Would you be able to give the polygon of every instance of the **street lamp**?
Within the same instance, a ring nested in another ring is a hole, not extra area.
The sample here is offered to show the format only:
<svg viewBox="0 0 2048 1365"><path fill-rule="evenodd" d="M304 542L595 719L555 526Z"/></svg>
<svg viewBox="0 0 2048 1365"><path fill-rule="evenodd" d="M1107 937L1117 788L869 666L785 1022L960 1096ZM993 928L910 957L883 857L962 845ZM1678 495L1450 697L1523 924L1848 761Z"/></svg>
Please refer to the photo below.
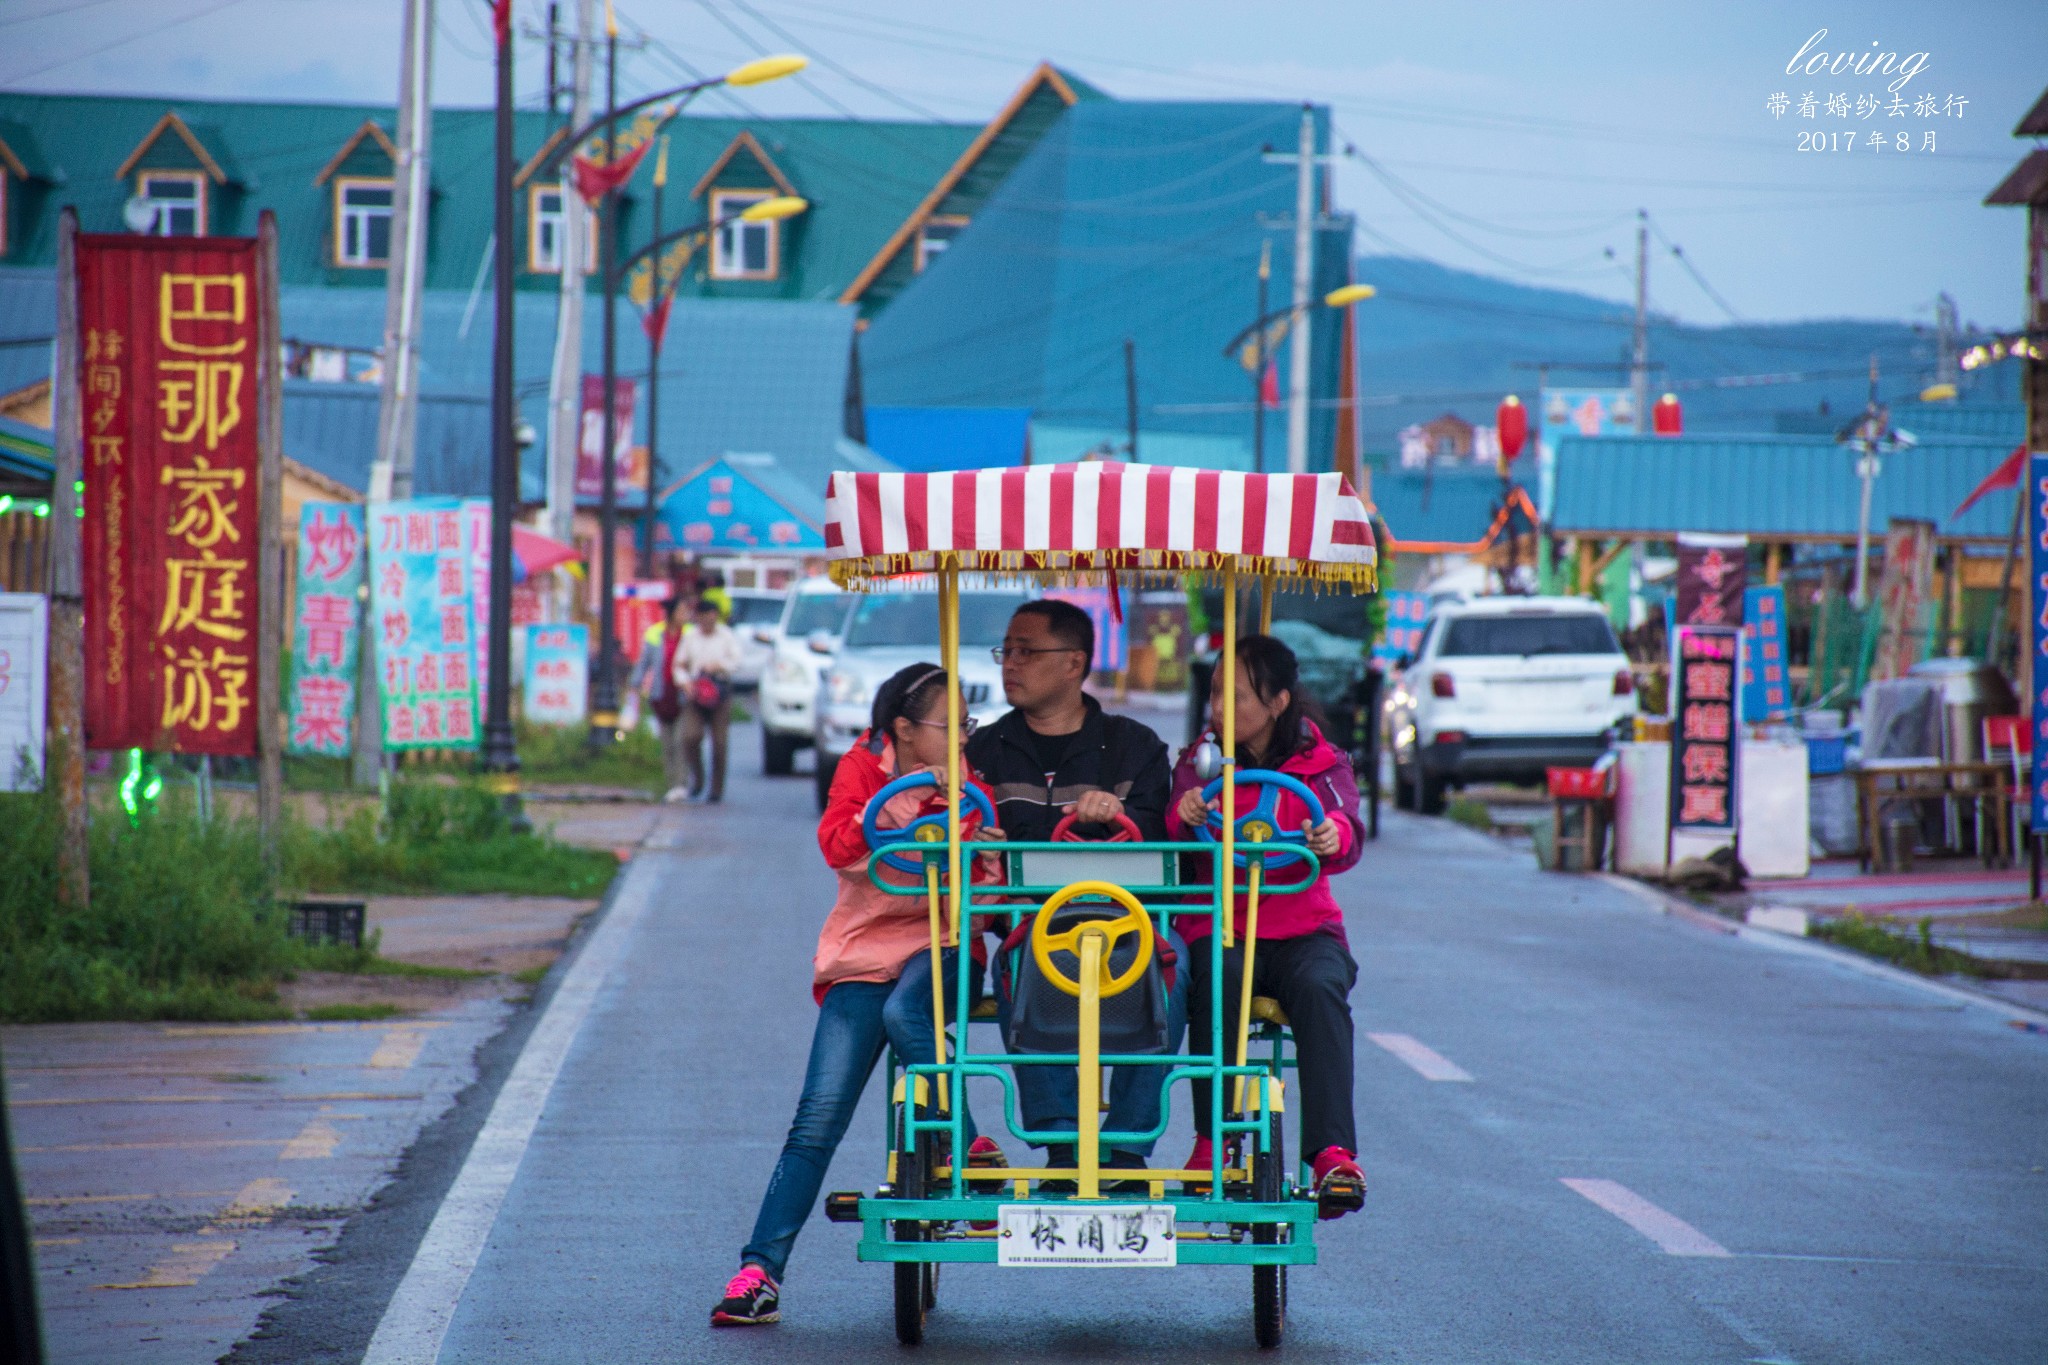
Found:
<svg viewBox="0 0 2048 1365"><path fill-rule="evenodd" d="M667 247L699 237L706 237L733 221L760 222L781 221L808 210L808 201L796 196L779 196L757 202L736 213L664 235L662 215L662 193L666 178L666 149L664 145L655 176L653 240L618 265L618 273L623 279L644 264L648 270L646 312L642 322L649 341L648 394L648 463L640 555L640 576L649 577L653 571L656 508L655 491L659 481L659 371L669 312L688 252L668 270L664 255ZM628 285L633 300L639 304L638 281Z"/></svg>
<svg viewBox="0 0 2048 1365"><path fill-rule="evenodd" d="M567 137L534 169L538 178L602 130L605 162L589 178L595 183L599 224L599 273L603 291L603 330L599 609L599 661L591 687L591 745L597 746L616 741L618 697L617 650L613 594L616 574L615 535L617 520L614 389L616 379L617 195L662 126L677 116L698 92L721 85L753 86L803 71L808 59L793 55L768 56L744 64L719 77L680 86L619 105L616 88L617 24L607 7L607 109ZM648 141L623 164L618 157L616 122L619 117L670 101L648 133ZM591 197L580 182L577 191L587 200ZM509 197L509 174L500 190Z"/></svg>
<svg viewBox="0 0 2048 1365"><path fill-rule="evenodd" d="M1254 376L1254 463L1256 472L1264 473L1263 442L1264 372L1269 340L1278 340L1271 336L1272 324L1285 319L1291 322L1295 316L1315 306L1311 302L1264 312L1232 338L1222 350L1227 359L1248 351L1251 356ZM1376 297L1376 286L1355 282L1328 292L1321 301L1323 306L1339 309ZM1262 252L1260 267L1260 303L1263 308L1269 269L1269 258Z"/></svg>

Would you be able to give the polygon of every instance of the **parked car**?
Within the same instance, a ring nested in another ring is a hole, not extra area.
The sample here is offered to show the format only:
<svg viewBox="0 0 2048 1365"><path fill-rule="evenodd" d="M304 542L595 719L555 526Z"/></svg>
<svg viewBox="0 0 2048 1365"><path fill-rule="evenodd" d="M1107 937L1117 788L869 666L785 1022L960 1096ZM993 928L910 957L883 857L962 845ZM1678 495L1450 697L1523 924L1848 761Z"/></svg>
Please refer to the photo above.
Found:
<svg viewBox="0 0 2048 1365"><path fill-rule="evenodd" d="M1396 805L1432 814L1442 811L1446 789L1476 781L1538 782L1548 766L1589 766L1607 749L1612 728L1635 713L1638 699L1629 662L1599 605L1580 598L1499 596L1448 602L1436 607L1414 656L1404 659L1382 713L1385 739L1394 758Z"/></svg>
<svg viewBox="0 0 2048 1365"><path fill-rule="evenodd" d="M759 695L763 749L763 770L771 776L791 773L796 753L813 744L816 696L855 598L843 592L826 577L802 579L788 590L779 619L769 632L770 661L762 678Z"/></svg>
<svg viewBox="0 0 2048 1365"><path fill-rule="evenodd" d="M837 764L868 724L875 688L898 670L919 660L939 660L939 621L936 592L882 592L858 596L818 689L814 738L817 754L816 791L819 810L823 811ZM962 591L959 604L960 674L969 715L982 724L991 722L1006 711L999 667L989 653L1001 642L1011 614L1032 597L1024 592Z"/></svg>
<svg viewBox="0 0 2048 1365"><path fill-rule="evenodd" d="M762 589L730 589L731 614L727 623L739 638L741 665L733 680L735 686L743 689L757 687L761 682L773 658L773 636L785 609L787 593Z"/></svg>

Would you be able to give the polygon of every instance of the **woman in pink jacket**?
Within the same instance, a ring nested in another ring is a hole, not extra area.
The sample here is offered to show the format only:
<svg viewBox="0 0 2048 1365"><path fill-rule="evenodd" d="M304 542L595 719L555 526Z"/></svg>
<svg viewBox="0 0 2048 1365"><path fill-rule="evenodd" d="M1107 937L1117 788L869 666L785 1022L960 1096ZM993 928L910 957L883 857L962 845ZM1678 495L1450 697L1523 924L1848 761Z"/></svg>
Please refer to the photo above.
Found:
<svg viewBox="0 0 2048 1365"><path fill-rule="evenodd" d="M885 1047L892 1046L907 1065L935 1061L929 910L921 877L884 870L885 879L905 884L901 895L883 891L871 882L863 816L870 799L896 777L945 767L947 673L935 664L914 664L893 675L876 691L870 727L838 765L818 832L821 851L839 876L836 899L822 929L814 959L813 995L820 1009L799 1105L736 1273L711 1313L712 1326L754 1325L779 1321L779 1283L795 1240L814 1205L825 1174ZM902 829L919 816L944 809L943 797L930 788L900 792L887 805L877 823L884 830ZM975 1136L971 1116L967 1120L970 1166L1001 1166L1004 1156L991 1138ZM963 836L978 841L1001 840L1002 830L972 825ZM943 981L953 982L956 948L947 946L942 955ZM975 867L973 880L994 880L998 869ZM950 1013L955 995L949 986L945 1002ZM973 818L963 801L963 825Z"/></svg>
<svg viewBox="0 0 2048 1365"><path fill-rule="evenodd" d="M1276 770L1296 778L1315 792L1327 814L1317 825L1304 801L1282 789L1276 813L1283 828L1302 830L1322 869L1316 882L1298 893L1261 894L1252 993L1276 999L1289 1018L1296 1051L1302 1152L1310 1161L1323 1218L1334 1217L1357 1208L1364 1194L1365 1178L1357 1163L1353 1094L1353 1025L1347 998L1358 974L1329 878L1356 865L1364 841L1356 784L1347 755L1326 741L1311 715L1315 703L1301 690L1297 660L1286 644L1263 634L1239 641L1235 684L1236 768ZM1178 916L1175 926L1189 947L1189 1037L1207 1041L1212 1025L1213 976L1210 916ZM1170 839L1189 839L1220 802L1204 800L1191 745L1176 762L1167 824ZM1236 944L1224 952L1225 1054L1235 1060L1247 901L1240 890L1233 913ZM1210 1085L1198 1080L1191 1085L1198 1138L1185 1168L1204 1169L1211 1164ZM1211 741L1221 729L1222 695L1211 695ZM1195 880L1212 876L1206 856L1187 870ZM1240 787L1238 809L1263 794L1256 788ZM1274 870L1262 880L1297 880L1292 871Z"/></svg>

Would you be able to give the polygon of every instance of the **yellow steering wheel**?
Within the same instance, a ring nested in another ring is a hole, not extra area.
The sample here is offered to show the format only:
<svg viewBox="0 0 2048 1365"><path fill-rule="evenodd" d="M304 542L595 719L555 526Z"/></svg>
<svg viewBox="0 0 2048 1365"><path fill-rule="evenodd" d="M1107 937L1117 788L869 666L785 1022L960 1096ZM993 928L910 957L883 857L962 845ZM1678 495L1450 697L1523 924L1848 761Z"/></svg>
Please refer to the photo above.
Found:
<svg viewBox="0 0 2048 1365"><path fill-rule="evenodd" d="M1155 935L1152 920L1138 900L1123 887L1097 880L1085 880L1066 885L1045 902L1035 917L1030 938L1033 955L1043 975L1064 993L1077 997L1081 994L1081 983L1066 976L1050 959L1053 951L1069 951L1079 958L1082 935L1095 932L1105 936L1099 993L1103 997L1115 996L1133 985L1150 964L1154 949ZM1123 907L1125 914L1113 920L1086 920L1056 934L1049 930L1053 915L1070 901L1082 895L1103 895ZM1138 936L1139 948L1130 964L1119 975L1110 973L1109 956L1119 938L1134 933Z"/></svg>

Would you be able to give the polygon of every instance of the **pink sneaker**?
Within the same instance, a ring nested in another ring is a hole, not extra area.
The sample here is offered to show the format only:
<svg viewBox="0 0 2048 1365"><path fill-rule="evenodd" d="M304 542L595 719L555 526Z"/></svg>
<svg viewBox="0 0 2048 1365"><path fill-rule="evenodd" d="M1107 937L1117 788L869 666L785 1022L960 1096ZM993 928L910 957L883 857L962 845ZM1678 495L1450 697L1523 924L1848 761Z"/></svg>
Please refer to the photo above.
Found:
<svg viewBox="0 0 2048 1365"><path fill-rule="evenodd" d="M998 1144L986 1134L975 1137L968 1150L968 1166L971 1171L993 1171L1008 1167L1007 1158ZM969 1176L969 1185L1000 1184L1000 1177Z"/></svg>
<svg viewBox="0 0 2048 1365"><path fill-rule="evenodd" d="M1329 1220L1357 1211L1362 1206L1366 1191L1366 1179L1352 1152L1332 1145L1318 1153L1311 1163L1320 1219Z"/></svg>
<svg viewBox="0 0 2048 1365"><path fill-rule="evenodd" d="M1197 1136L1192 1150L1183 1164L1183 1169L1194 1171L1206 1171L1211 1167L1214 1151L1212 1138L1204 1136ZM1183 1182L1183 1192L1190 1195L1205 1196L1210 1192L1210 1183L1205 1179L1198 1181L1191 1180Z"/></svg>
<svg viewBox="0 0 2048 1365"><path fill-rule="evenodd" d="M747 1263L726 1285L723 1300L711 1311L710 1322L713 1327L768 1324L779 1321L779 1290L775 1281L758 1265Z"/></svg>

